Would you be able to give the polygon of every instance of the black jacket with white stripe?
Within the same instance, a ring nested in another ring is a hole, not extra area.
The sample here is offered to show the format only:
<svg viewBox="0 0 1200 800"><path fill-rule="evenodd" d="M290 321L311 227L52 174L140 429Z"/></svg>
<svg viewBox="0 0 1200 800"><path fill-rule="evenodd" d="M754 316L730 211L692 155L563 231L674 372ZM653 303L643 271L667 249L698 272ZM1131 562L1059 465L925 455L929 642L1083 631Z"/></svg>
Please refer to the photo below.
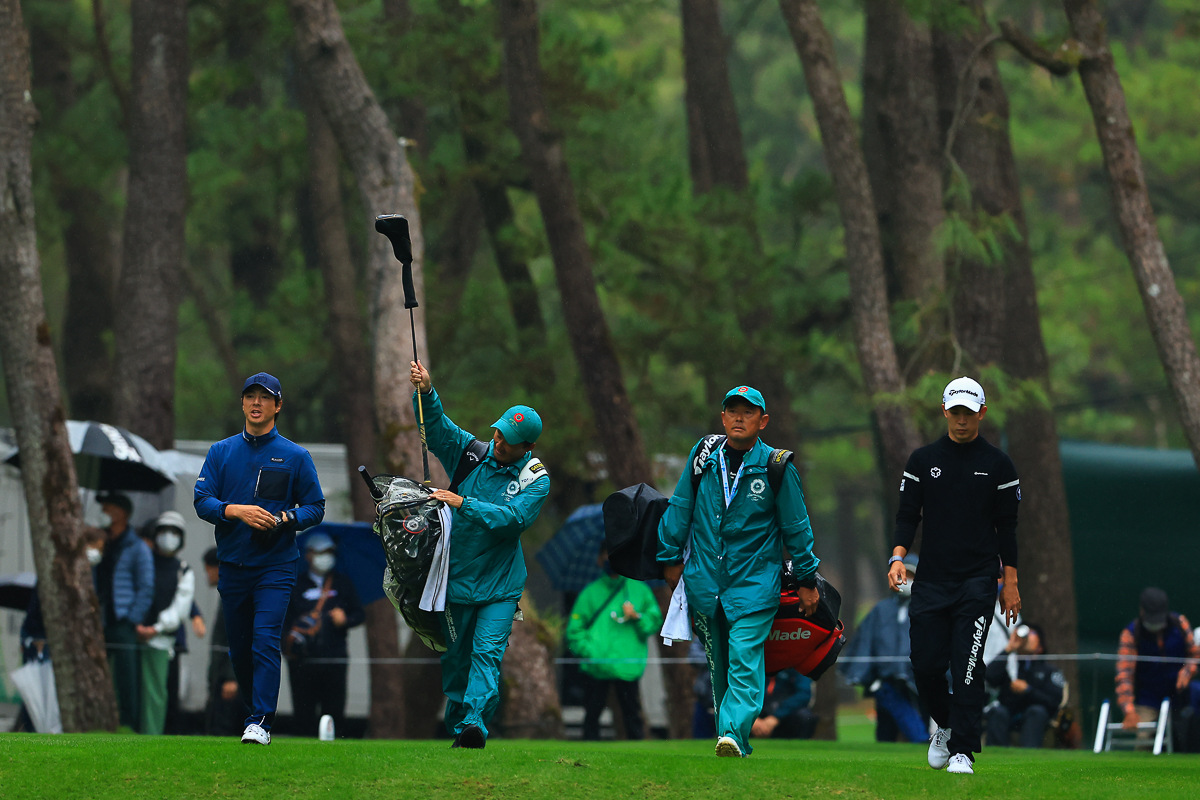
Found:
<svg viewBox="0 0 1200 800"><path fill-rule="evenodd" d="M1015 467L1007 454L990 444L981 436L966 444L955 443L948 435L913 452L908 461L900 487L900 502L894 535L894 545L911 548L918 524L924 520L917 579L925 581L959 581L977 577L998 577L1001 565L1017 568L1016 533L1020 488Z"/></svg>

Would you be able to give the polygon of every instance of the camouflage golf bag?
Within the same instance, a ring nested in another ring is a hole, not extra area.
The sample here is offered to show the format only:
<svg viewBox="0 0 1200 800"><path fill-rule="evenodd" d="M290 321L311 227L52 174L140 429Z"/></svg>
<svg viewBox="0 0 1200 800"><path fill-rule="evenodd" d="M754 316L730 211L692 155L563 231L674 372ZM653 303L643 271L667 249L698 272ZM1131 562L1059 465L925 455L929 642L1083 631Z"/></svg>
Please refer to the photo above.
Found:
<svg viewBox="0 0 1200 800"><path fill-rule="evenodd" d="M428 488L404 477L377 475L370 479L377 502L377 512L374 529L382 541L386 564L383 580L384 592L408 625L428 647L438 652L446 652L446 647L437 613L421 610L419 605L436 547L442 535L442 526L438 511L441 503L430 498Z"/></svg>

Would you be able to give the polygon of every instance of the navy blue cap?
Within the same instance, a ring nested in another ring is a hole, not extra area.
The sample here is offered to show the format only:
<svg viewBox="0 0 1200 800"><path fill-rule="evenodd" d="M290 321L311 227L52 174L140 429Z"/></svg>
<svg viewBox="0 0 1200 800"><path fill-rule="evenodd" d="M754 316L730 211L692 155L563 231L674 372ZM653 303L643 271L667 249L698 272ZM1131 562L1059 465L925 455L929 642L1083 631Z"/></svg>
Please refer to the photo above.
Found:
<svg viewBox="0 0 1200 800"><path fill-rule="evenodd" d="M282 396L280 383L277 378L265 372L261 372L251 376L246 379L242 392L243 395L253 386L257 385L263 388L277 399L281 399Z"/></svg>

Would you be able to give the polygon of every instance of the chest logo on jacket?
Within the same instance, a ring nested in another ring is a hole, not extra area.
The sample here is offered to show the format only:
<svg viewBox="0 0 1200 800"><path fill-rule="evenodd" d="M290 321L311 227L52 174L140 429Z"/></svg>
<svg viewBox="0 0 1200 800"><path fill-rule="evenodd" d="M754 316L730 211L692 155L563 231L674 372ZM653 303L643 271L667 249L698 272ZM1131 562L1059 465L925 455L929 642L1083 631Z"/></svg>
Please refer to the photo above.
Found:
<svg viewBox="0 0 1200 800"><path fill-rule="evenodd" d="M931 468L930 473L931 478L938 478L942 473L940 468L935 466Z"/></svg>
<svg viewBox="0 0 1200 800"><path fill-rule="evenodd" d="M766 484L762 479L754 479L750 484L750 492L751 499L757 501L761 500Z"/></svg>
<svg viewBox="0 0 1200 800"><path fill-rule="evenodd" d="M506 493L508 496L510 498L514 496L519 492L520 488L519 482L515 480L509 482L508 486L506 488Z"/></svg>

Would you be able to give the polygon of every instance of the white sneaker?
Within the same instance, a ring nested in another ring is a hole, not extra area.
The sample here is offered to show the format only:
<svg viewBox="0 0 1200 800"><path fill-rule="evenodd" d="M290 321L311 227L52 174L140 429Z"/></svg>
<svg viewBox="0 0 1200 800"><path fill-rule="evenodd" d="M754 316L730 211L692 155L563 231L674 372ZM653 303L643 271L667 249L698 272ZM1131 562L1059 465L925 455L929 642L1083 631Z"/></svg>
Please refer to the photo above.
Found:
<svg viewBox="0 0 1200 800"><path fill-rule="evenodd" d="M266 730L257 724L250 724L245 729L240 742L247 744L252 744L269 745L271 740L270 732Z"/></svg>
<svg viewBox="0 0 1200 800"><path fill-rule="evenodd" d="M957 753L950 758L947 773L964 774L973 774L973 767L970 759L966 754Z"/></svg>
<svg viewBox="0 0 1200 800"><path fill-rule="evenodd" d="M742 757L743 753L735 740L728 736L723 736L718 739L715 749L715 754L719 757Z"/></svg>
<svg viewBox="0 0 1200 800"><path fill-rule="evenodd" d="M948 742L951 736L951 729L939 727L931 738L927 755L929 767L939 770L945 768L949 762L950 756L948 749Z"/></svg>

